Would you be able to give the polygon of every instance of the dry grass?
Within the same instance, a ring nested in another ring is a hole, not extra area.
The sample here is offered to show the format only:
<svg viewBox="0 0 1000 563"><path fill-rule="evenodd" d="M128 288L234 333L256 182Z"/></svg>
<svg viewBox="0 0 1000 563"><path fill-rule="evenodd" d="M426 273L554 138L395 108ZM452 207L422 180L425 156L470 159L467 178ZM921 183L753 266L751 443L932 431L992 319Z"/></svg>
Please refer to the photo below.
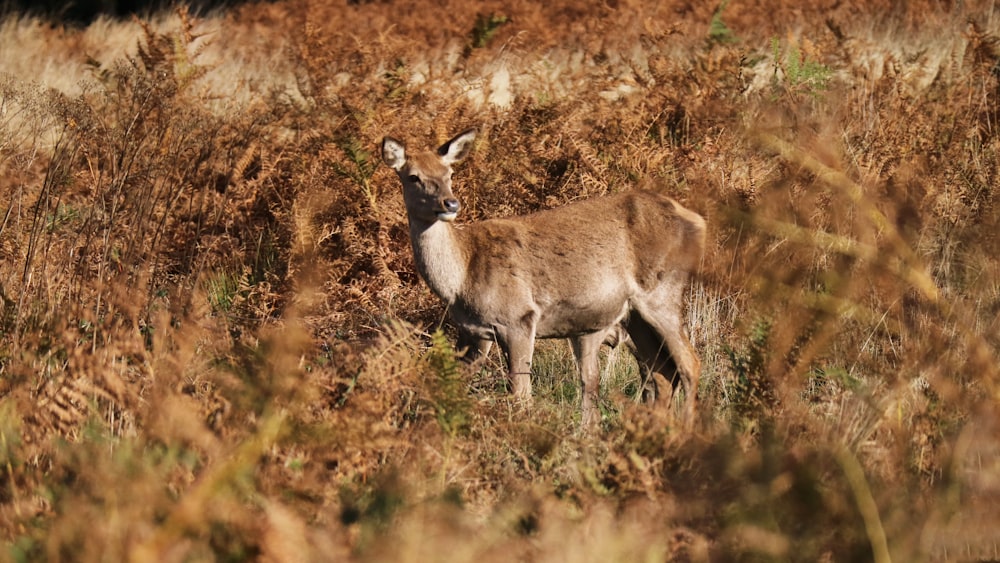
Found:
<svg viewBox="0 0 1000 563"><path fill-rule="evenodd" d="M370 2L318 3L293 0L249 5L197 19L183 10L148 21L100 20L85 30L65 29L22 17L0 21L0 525L4 560L367 560L422 561L984 560L1000 554L1000 268L998 178L1000 151L1000 16L990 2L838 2L835 8L774 0L700 7L688 3ZM648 184L666 191L709 218L711 237L702 275L689 293L688 325L703 360L700 421L690 433L672 426L670 415L636 404L636 366L613 352L606 363L602 429L595 437L579 434L572 358L561 341L542 345L536 364L536 406L527 414L508 401L497 361L474 373L454 359L441 307L415 273L397 181L377 160L377 143L386 134L429 146L470 125L481 129L476 149L454 178L469 220L527 212Z"/></svg>

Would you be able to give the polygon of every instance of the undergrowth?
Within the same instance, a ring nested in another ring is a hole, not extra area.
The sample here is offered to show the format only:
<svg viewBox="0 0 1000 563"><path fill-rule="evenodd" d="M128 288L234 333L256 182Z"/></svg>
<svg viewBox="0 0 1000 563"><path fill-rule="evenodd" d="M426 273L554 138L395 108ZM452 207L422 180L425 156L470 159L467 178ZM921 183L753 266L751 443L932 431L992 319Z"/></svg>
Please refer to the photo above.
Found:
<svg viewBox="0 0 1000 563"><path fill-rule="evenodd" d="M508 3L288 2L246 5L198 19L182 9L155 21L105 22L110 39L131 28L130 51L106 61L78 57L82 31L11 20L1 32L42 35L52 60L78 61L78 87L69 90L0 71L0 518L3 560L435 560L731 560L978 560L996 557L1000 524L1000 434L997 349L1000 344L1000 212L997 203L1000 31L992 4L912 2L891 12L850 0L831 8L777 0L751 5ZM624 349L606 351L602 358L601 429L588 434L579 428L579 387L565 342L540 343L534 367L535 404L528 410L509 399L498 354L470 367L458 359L444 309L416 274L399 183L377 157L382 135L431 148L471 125L479 129L476 148L453 176L465 221L521 214L642 186L668 193L709 220L709 249L689 296L686 323L703 365L697 423L685 431L669 411L641 404L638 371Z"/></svg>

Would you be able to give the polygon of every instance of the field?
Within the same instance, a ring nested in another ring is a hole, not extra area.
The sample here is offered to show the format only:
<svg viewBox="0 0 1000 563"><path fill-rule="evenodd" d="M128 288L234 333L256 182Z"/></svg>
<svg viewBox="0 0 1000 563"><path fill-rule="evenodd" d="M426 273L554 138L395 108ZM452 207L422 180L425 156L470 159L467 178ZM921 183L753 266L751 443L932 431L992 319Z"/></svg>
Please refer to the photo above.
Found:
<svg viewBox="0 0 1000 563"><path fill-rule="evenodd" d="M10 13L0 21L0 522L3 561L103 561L971 561L1000 560L1000 10L991 1L888 0L556 1L286 0L198 13L182 10L73 27ZM566 341L545 341L535 355L535 405L527 411L509 398L500 356L476 370L458 361L443 306L416 274L398 179L378 158L385 134L428 149L471 126L480 130L471 156L456 168L453 185L464 207L459 222L520 214L639 187L665 192L707 218L710 233L703 266L687 295L686 326L702 360L698 421L687 431L672 410L639 405L636 364L620 349L603 353L600 429L582 433L575 367Z"/></svg>

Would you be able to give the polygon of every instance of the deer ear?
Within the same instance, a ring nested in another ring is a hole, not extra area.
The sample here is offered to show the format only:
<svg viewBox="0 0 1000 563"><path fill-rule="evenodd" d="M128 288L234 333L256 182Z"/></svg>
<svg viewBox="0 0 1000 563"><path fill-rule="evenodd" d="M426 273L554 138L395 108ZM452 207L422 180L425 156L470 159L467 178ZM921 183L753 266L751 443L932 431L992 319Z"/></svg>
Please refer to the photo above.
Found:
<svg viewBox="0 0 1000 563"><path fill-rule="evenodd" d="M470 129L461 133L441 146L437 151L446 165L450 165L459 162L465 158L471 150L476 134L476 129Z"/></svg>
<svg viewBox="0 0 1000 563"><path fill-rule="evenodd" d="M390 137L384 137L382 144L382 159L388 166L398 172L406 163L405 147L403 143Z"/></svg>

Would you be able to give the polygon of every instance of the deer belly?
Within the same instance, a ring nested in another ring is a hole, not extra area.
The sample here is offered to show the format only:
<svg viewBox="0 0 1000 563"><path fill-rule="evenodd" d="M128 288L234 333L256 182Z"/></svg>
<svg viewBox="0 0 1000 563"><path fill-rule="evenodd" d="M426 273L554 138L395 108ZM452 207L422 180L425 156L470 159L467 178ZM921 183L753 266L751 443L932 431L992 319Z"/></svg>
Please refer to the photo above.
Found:
<svg viewBox="0 0 1000 563"><path fill-rule="evenodd" d="M620 322L625 316L627 312L627 304L624 299L607 301L586 301L574 299L558 301L542 310L536 331L536 336L540 338L558 338L569 337L601 331Z"/></svg>

